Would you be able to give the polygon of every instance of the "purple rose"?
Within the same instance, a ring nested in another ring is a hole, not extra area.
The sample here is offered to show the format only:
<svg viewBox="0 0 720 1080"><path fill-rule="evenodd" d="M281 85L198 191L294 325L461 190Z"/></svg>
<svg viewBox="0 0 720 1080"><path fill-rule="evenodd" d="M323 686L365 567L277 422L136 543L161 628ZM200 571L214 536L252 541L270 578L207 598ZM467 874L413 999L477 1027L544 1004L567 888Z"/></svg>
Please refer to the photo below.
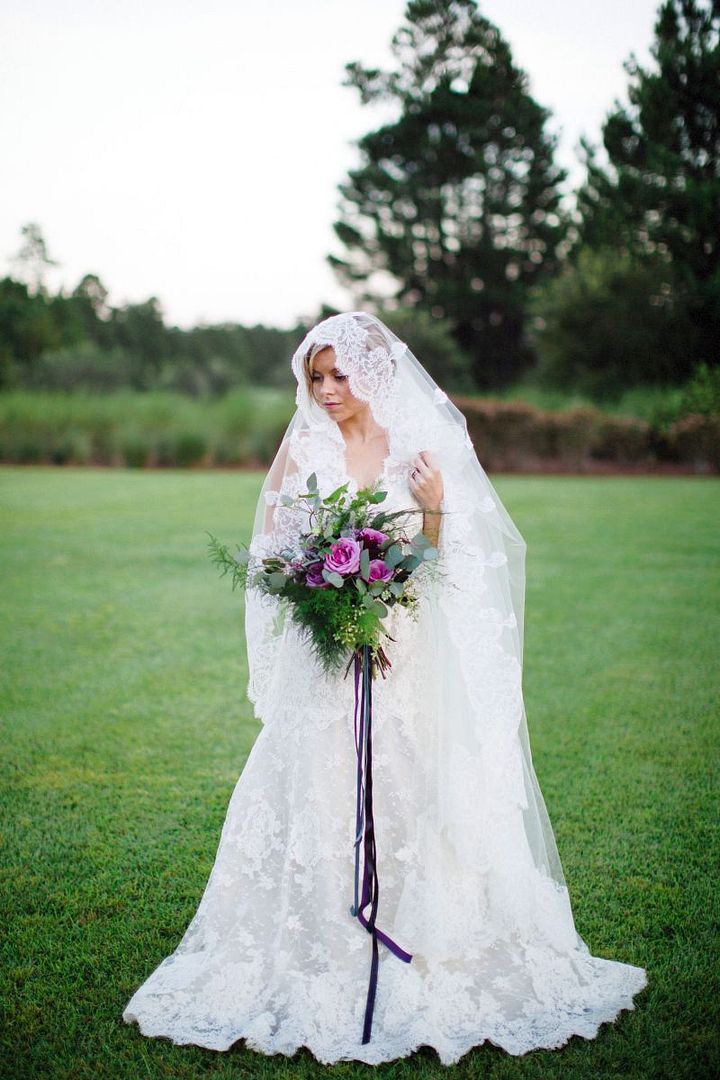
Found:
<svg viewBox="0 0 720 1080"><path fill-rule="evenodd" d="M393 576L393 571L385 563L382 559L375 559L370 561L369 566L369 573L368 582L379 581L387 582L391 580Z"/></svg>
<svg viewBox="0 0 720 1080"><path fill-rule="evenodd" d="M361 545L356 539L345 537L332 544L329 553L325 556L324 565L327 570L343 575L349 575L358 571L360 565Z"/></svg>
<svg viewBox="0 0 720 1080"><path fill-rule="evenodd" d="M387 535L380 531L366 526L365 528L358 530L356 534L358 539L362 541L368 548L378 548L388 539Z"/></svg>
<svg viewBox="0 0 720 1080"><path fill-rule="evenodd" d="M323 562L316 562L309 566L306 573L306 583L309 587L320 588L324 588L329 587L329 583L322 576Z"/></svg>

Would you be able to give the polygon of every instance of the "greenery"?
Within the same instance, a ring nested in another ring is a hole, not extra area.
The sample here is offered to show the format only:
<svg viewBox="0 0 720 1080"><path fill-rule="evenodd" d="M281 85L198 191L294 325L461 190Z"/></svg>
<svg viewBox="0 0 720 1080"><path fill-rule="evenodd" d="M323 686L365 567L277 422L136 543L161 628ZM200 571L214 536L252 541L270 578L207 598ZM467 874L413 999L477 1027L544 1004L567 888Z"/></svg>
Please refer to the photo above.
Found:
<svg viewBox="0 0 720 1080"><path fill-rule="evenodd" d="M139 392L125 389L109 394L17 391L0 394L0 460L29 464L38 462L141 466L150 465L192 465L210 461L217 466L267 463L274 455L295 407L291 393L259 387L234 389L221 399L197 401L175 391Z"/></svg>
<svg viewBox="0 0 720 1080"><path fill-rule="evenodd" d="M259 387L237 389L218 399L197 401L177 392L120 390L109 394L16 392L0 393L0 461L24 464L48 463L146 467L247 467L271 462L295 406L290 393ZM720 411L717 370L702 366L684 388L639 388L625 393L618 403L602 412L580 395L544 388L528 380L511 391L488 398L452 396L465 415L483 465L491 470L564 468L575 471L624 465L650 470L667 462L690 471L720 470Z"/></svg>
<svg viewBox="0 0 720 1080"><path fill-rule="evenodd" d="M2 898L0 1076L19 1080L137 1080L141 1077L368 1078L370 1069L347 1061L328 1070L302 1049L295 1060L261 1057L240 1046L226 1054L144 1038L120 1018L131 993L176 946L199 902L211 869L230 795L259 729L247 701L242 608L206 558L205 524L248 537L261 480L258 474L21 469L0 468L2 596ZM528 543L524 687L534 762L557 837L579 931L594 954L644 966L650 980L635 1006L591 1041L575 1038L563 1048L514 1058L488 1044L471 1052L451 1073L459 1078L606 1080L704 1080L720 1071L715 1028L719 984L716 960L718 823L715 775L718 756L716 654L719 626L718 480L702 478L504 478L496 479L498 491ZM371 1070L381 1080L450 1075L426 1048L411 1058Z"/></svg>
<svg viewBox="0 0 720 1080"><path fill-rule="evenodd" d="M718 363L718 323L720 315L720 13L716 0L665 0L658 9L651 52L653 64L646 69L633 57L623 65L629 77L627 107L616 103L603 123L602 140L609 164L599 164L596 148L581 138L588 178L577 194L578 244L570 253L571 262L582 248L607 249L629 256L652 275L665 277L662 289L650 288L634 319L624 321L625 328L650 318L653 323L668 321L675 326L664 350L660 340L655 343L659 374L671 363L679 380L688 377L699 362Z"/></svg>
<svg viewBox="0 0 720 1080"><path fill-rule="evenodd" d="M340 185L340 217L334 228L346 254L327 256L340 281L353 291L356 305L411 306L447 320L457 343L468 357L476 389L501 391L532 374L547 388L559 387L611 402L632 386L682 384L701 363L718 366L717 327L720 316L720 136L720 8L703 0L664 0L658 10L651 53L654 63L645 71L632 56L626 63L629 105L615 103L601 129L607 165L586 138L580 139L586 173L569 211L559 189L567 174L554 164L556 141L543 131L551 112L531 98L526 74L516 66L500 29L481 14L475 0L411 0L390 47L395 61L390 71L348 63L346 84L359 91L361 103L392 102L398 117L357 140L360 162Z"/></svg>
<svg viewBox="0 0 720 1080"><path fill-rule="evenodd" d="M19 259L18 276L0 279L0 389L84 389L102 391L122 386L138 390L173 389L195 397L220 396L233 387L256 384L289 388L293 381L287 357L305 332L304 323L285 331L260 325L248 327L233 323L197 326L187 330L166 325L158 299L154 297L140 303L114 306L108 303L108 291L96 274L86 274L71 291L48 292L37 265L46 247L37 225L30 224L22 232L32 231L36 244Z"/></svg>
<svg viewBox="0 0 720 1080"><path fill-rule="evenodd" d="M275 551L263 557L252 554L247 544L233 552L209 533L210 557L223 575L230 573L233 591L238 584L278 598L278 614L288 615L307 636L311 647L327 671L338 671L347 666L352 655L369 646L371 669L384 673L391 664L384 648L387 635L384 620L395 603L411 609L417 604L411 576L424 560L436 559L437 551L421 531L408 535L415 517L415 529L421 528L419 513L415 507L393 512L375 509L388 495L377 487L362 488L353 496L345 483L324 498L319 493L316 473L312 473L306 480L306 491L295 497L281 495L281 508L293 515L301 514L307 531L300 533L295 549ZM353 560L344 559L345 567L337 573L325 565L343 538L354 546L355 569L350 569Z"/></svg>
<svg viewBox="0 0 720 1080"><path fill-rule="evenodd" d="M602 136L609 163L600 165L596 148L581 138L587 177L577 193L577 226L575 238L559 275L535 287L528 305L538 362L535 374L541 384L586 392L596 400L618 400L629 387L684 383L700 366L719 365L717 328L720 317L720 248L718 244L720 193L720 10L693 0L665 0L659 9L651 51L655 69L643 70L634 57L623 66L629 75L628 106L615 105L603 124Z"/></svg>
<svg viewBox="0 0 720 1080"><path fill-rule="evenodd" d="M692 343L696 331L688 311L667 299L672 294L670 269L665 265L639 262L636 258L609 246L596 250L587 246L580 249L573 260L568 260L555 278L533 292L526 307L532 319L539 360L533 376L541 386L575 390L602 404L617 402L630 387L679 386L692 370L695 359Z"/></svg>
<svg viewBox="0 0 720 1080"><path fill-rule="evenodd" d="M361 162L340 186L340 218L334 226L338 238L347 250L347 257L327 256L341 282L355 290L360 304L384 295L377 277L392 276L394 301L422 309L450 321L456 342L470 356L476 389L508 385L533 363L523 332L523 310L529 286L559 268L558 252L570 222L561 207L560 187L567 174L553 162L557 139L543 130L550 115L529 93L527 75L513 63L511 50L498 27L480 13L474 0L455 0L441 5L431 0L413 0L407 5L404 22L392 39L393 70L385 72L354 62L346 66L348 85L358 90L362 104L390 101L397 107L398 118L358 139Z"/></svg>

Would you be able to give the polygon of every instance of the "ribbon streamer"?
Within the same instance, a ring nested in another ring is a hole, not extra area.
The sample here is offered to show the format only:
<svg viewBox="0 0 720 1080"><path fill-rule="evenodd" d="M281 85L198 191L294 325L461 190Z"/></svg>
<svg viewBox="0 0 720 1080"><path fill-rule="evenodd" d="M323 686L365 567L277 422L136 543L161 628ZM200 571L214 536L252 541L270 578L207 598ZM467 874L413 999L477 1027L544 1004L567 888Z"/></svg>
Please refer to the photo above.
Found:
<svg viewBox="0 0 720 1080"><path fill-rule="evenodd" d="M413 955L406 952L376 925L379 900L379 885L373 811L372 784L372 663L370 646L363 646L354 656L354 730L357 761L354 902L349 911L372 936L372 957L362 1039L363 1044L370 1042L379 968L379 940L403 962L410 963ZM359 898L360 862L360 850L362 844L364 858L363 863L362 893ZM369 919L364 913L369 905L370 909ZM358 708L360 712L360 723L358 726Z"/></svg>

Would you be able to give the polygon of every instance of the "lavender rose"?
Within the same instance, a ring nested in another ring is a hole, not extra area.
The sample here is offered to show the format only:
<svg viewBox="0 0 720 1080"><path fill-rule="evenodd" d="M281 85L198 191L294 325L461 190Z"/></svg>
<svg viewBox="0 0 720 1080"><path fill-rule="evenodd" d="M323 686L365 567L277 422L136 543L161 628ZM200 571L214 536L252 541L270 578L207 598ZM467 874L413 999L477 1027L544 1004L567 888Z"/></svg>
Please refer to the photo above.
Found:
<svg viewBox="0 0 720 1080"><path fill-rule="evenodd" d="M375 559L370 561L369 566L369 582L376 581L388 582L392 579L393 573L392 569L388 567L382 559Z"/></svg>
<svg viewBox="0 0 720 1080"><path fill-rule="evenodd" d="M378 548L388 539L387 535L380 531L370 527L366 527L357 531L356 536L367 547L372 550Z"/></svg>
<svg viewBox="0 0 720 1080"><path fill-rule="evenodd" d="M322 577L323 563L319 562L310 565L307 570L306 575L306 583L309 587L322 588L329 587L329 583Z"/></svg>
<svg viewBox="0 0 720 1080"><path fill-rule="evenodd" d="M324 564L326 569L344 576L356 573L360 568L361 545L358 541L350 537L344 537L333 544L325 557Z"/></svg>

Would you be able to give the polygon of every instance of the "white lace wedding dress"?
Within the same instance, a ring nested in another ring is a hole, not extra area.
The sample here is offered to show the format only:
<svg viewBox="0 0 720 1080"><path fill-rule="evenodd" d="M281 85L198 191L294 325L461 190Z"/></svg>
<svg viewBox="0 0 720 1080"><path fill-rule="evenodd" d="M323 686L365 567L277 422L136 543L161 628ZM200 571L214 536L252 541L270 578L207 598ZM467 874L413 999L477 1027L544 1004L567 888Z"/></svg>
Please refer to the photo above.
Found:
<svg viewBox="0 0 720 1080"><path fill-rule="evenodd" d="M254 1051L292 1055L304 1045L324 1064L348 1058L376 1064L406 1055L424 1044L435 1048L443 1065L454 1064L471 1048L488 1040L516 1056L537 1048L558 1048L575 1034L593 1039L602 1023L633 1007L633 996L647 984L644 969L591 955L576 933L567 897L531 870L525 851L509 848L513 831L493 778L482 776L482 761L455 762L456 776L466 776L461 795L467 810L468 845L462 858L437 827L437 766L442 764L443 701L439 699L440 673L434 668L436 624L428 585L417 620L398 607L391 611L390 675L374 682L373 779L379 884L378 926L414 957L408 965L381 945L372 1038L361 1044L371 950L371 938L351 913L354 860L356 758L353 731L353 679L326 677L293 626L287 624L268 676L264 723L230 799L215 862L198 908L179 945L133 994L123 1013L124 1021L138 1023L142 1033L223 1051L242 1038ZM408 506L407 471L386 463L383 479L388 509Z"/></svg>

